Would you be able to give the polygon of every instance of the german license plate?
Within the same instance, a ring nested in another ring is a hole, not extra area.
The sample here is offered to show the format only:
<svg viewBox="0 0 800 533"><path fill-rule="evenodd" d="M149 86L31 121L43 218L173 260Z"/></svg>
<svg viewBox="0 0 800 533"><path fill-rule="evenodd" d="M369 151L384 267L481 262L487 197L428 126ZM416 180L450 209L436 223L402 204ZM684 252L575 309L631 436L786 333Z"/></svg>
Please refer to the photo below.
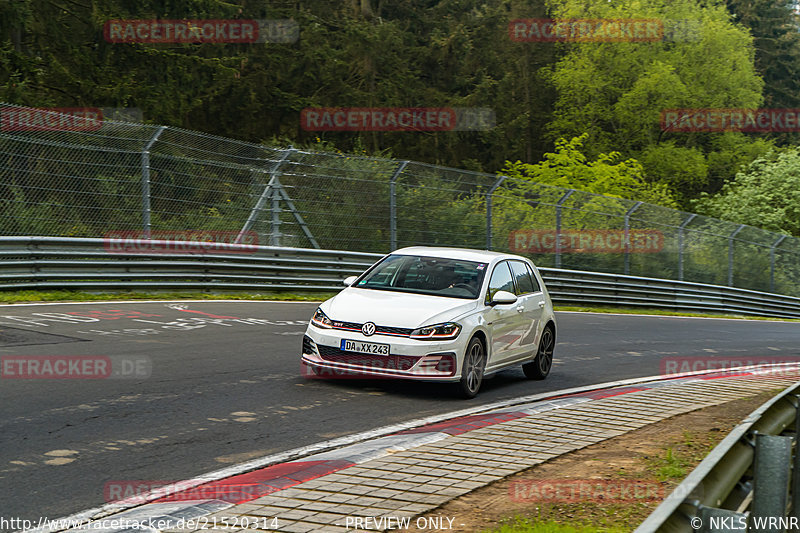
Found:
<svg viewBox="0 0 800 533"><path fill-rule="evenodd" d="M388 344L372 343L343 339L342 338L340 348L345 351L381 355L389 355L390 351L390 345Z"/></svg>

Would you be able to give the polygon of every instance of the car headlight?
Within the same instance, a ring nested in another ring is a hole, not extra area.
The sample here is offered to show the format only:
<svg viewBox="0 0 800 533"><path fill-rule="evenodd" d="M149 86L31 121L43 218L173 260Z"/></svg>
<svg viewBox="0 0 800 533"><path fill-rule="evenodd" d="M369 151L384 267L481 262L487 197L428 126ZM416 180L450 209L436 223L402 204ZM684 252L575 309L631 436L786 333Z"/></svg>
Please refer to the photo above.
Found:
<svg viewBox="0 0 800 533"><path fill-rule="evenodd" d="M329 317L319 308L318 308L312 318L311 321L312 324L320 328L327 329L331 329L333 326L333 324Z"/></svg>
<svg viewBox="0 0 800 533"><path fill-rule="evenodd" d="M461 330L460 324L448 322L448 323L439 324L417 328L410 334L410 338L425 340L442 340L455 339L459 334Z"/></svg>

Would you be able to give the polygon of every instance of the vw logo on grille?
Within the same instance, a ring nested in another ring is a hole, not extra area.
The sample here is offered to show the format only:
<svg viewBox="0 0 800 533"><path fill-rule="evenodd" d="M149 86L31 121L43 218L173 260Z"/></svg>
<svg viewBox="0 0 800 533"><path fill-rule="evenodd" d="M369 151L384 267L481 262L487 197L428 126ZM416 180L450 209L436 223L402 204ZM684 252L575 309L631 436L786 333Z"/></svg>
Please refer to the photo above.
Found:
<svg viewBox="0 0 800 533"><path fill-rule="evenodd" d="M366 336L370 336L374 334L376 329L376 325L372 322L368 322L364 324L363 325L361 329L362 333Z"/></svg>

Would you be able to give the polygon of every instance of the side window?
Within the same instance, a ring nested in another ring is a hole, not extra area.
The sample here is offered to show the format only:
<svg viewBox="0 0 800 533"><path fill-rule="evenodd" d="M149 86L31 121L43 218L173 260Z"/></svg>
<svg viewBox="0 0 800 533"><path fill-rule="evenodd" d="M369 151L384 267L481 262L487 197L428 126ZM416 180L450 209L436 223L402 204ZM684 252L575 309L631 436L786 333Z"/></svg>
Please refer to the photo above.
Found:
<svg viewBox="0 0 800 533"><path fill-rule="evenodd" d="M530 266L526 264L526 266L530 274L531 278L534 288L534 292L542 292L540 285L536 276L532 271Z"/></svg>
<svg viewBox="0 0 800 533"><path fill-rule="evenodd" d="M497 291L503 290L514 294L514 282L507 261L503 261L496 266L490 279L486 300L487 306Z"/></svg>
<svg viewBox="0 0 800 533"><path fill-rule="evenodd" d="M513 260L509 262L511 266L516 284L517 290L517 295L522 295L536 292L536 286L535 286L530 272L524 262Z"/></svg>

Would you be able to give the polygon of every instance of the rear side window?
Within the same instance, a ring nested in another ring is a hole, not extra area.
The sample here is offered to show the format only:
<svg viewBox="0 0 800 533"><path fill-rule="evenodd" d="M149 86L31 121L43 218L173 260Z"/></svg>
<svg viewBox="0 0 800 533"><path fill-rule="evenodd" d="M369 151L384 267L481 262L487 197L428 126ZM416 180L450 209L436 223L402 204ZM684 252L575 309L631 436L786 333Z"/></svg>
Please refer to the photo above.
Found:
<svg viewBox="0 0 800 533"><path fill-rule="evenodd" d="M525 264L530 274L532 282L534 286L534 292L542 292L542 290L537 277L536 275L531 269L530 265Z"/></svg>
<svg viewBox="0 0 800 533"><path fill-rule="evenodd" d="M538 283L536 283L527 265L521 261L511 260L509 262L511 266L516 284L517 290L517 295L523 295L538 292Z"/></svg>
<svg viewBox="0 0 800 533"><path fill-rule="evenodd" d="M486 300L487 306L494 296L497 291L506 291L514 294L514 282L507 261L503 261L496 266L490 279Z"/></svg>

